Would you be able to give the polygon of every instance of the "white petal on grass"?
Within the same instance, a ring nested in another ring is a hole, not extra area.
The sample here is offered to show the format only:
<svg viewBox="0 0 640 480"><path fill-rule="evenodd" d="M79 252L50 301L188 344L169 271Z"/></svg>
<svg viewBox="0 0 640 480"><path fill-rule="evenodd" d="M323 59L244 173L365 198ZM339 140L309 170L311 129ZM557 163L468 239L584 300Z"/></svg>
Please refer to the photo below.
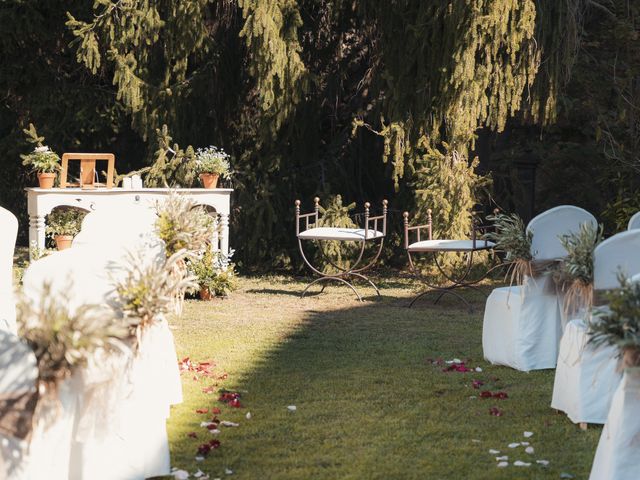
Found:
<svg viewBox="0 0 640 480"><path fill-rule="evenodd" d="M225 474L228 475L232 475L234 473L233 470L229 469L230 468L225 468Z"/></svg>
<svg viewBox="0 0 640 480"><path fill-rule="evenodd" d="M186 480L189 478L189 474L187 471L183 470L175 470L172 474L176 480Z"/></svg>
<svg viewBox="0 0 640 480"><path fill-rule="evenodd" d="M252 416L251 412L247 412L245 416L247 420L249 420L253 417Z"/></svg>
<svg viewBox="0 0 640 480"><path fill-rule="evenodd" d="M496 461L505 461L509 459L509 457L505 455L506 456L502 456L496 457Z"/></svg>
<svg viewBox="0 0 640 480"><path fill-rule="evenodd" d="M521 445L520 444L519 442L514 442L516 443L511 443L507 446L510 448L515 448Z"/></svg>
<svg viewBox="0 0 640 480"><path fill-rule="evenodd" d="M478 367L476 367L475 370L477 372L481 372L483 371L482 368Z"/></svg>
<svg viewBox="0 0 640 480"><path fill-rule="evenodd" d="M478 439L472 439L471 441L474 443L480 443L482 442Z"/></svg>
<svg viewBox="0 0 640 480"><path fill-rule="evenodd" d="M220 430L218 429L213 429L211 430L208 431L213 435L217 435L220 434Z"/></svg>
<svg viewBox="0 0 640 480"><path fill-rule="evenodd" d="M294 405L291 405L287 406L287 409L291 412L295 412L297 409L298 408Z"/></svg>
<svg viewBox="0 0 640 480"><path fill-rule="evenodd" d="M529 431L525 431L523 434L525 438L530 438L534 433Z"/></svg>
<svg viewBox="0 0 640 480"><path fill-rule="evenodd" d="M239 423L237 423L225 420L220 421L220 425L227 427L239 427Z"/></svg>
<svg viewBox="0 0 640 480"><path fill-rule="evenodd" d="M490 449L489 452L491 454L496 455L494 454L498 454L501 452L498 450L494 449Z"/></svg>
<svg viewBox="0 0 640 480"><path fill-rule="evenodd" d="M518 460L513 463L514 466L523 467L527 467L531 466L531 463L525 462Z"/></svg>
<svg viewBox="0 0 640 480"><path fill-rule="evenodd" d="M200 423L200 427L207 428L210 426L216 424L213 422L209 422L205 421Z"/></svg>
<svg viewBox="0 0 640 480"><path fill-rule="evenodd" d="M535 450L534 449L532 446L528 446L527 448L526 446L525 452L528 454L533 454Z"/></svg>
<svg viewBox="0 0 640 480"><path fill-rule="evenodd" d="M523 446L528 446L531 444L528 442L521 442L520 444Z"/></svg>
<svg viewBox="0 0 640 480"><path fill-rule="evenodd" d="M502 468L506 467L510 464L508 462L504 461L503 462L499 462L497 465L497 467Z"/></svg>
<svg viewBox="0 0 640 480"><path fill-rule="evenodd" d="M196 456L195 459L195 461L200 462L204 461L204 456Z"/></svg>
<svg viewBox="0 0 640 480"><path fill-rule="evenodd" d="M536 463L544 466L548 466L550 462L547 460L537 460Z"/></svg>

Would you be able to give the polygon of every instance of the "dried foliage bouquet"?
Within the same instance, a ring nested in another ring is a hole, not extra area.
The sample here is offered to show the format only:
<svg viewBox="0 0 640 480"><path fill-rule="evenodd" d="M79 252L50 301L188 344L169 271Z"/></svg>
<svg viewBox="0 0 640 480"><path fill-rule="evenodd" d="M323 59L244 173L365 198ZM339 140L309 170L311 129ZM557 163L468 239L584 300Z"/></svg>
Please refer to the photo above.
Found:
<svg viewBox="0 0 640 480"><path fill-rule="evenodd" d="M623 275L619 275L620 288L609 292L606 296L609 303L607 307L596 310L589 323L589 330L590 342L596 346L601 345L612 345L618 348L622 361L623 368L640 366L640 283L631 281Z"/></svg>
<svg viewBox="0 0 640 480"><path fill-rule="evenodd" d="M156 206L156 212L158 216L156 223L156 234L165 242L165 249L167 258L182 250L190 254L205 251L207 243L211 242L213 227L213 219L202 206L197 205L190 199L173 191L164 202L159 202Z"/></svg>
<svg viewBox="0 0 640 480"><path fill-rule="evenodd" d="M482 237L495 243L495 250L505 253L505 260L509 267L507 272L507 276L511 275L511 283L522 284L523 280L525 276L533 276L533 257L531 252L531 248L533 233L527 230L522 219L516 214L505 214L497 213L486 217L492 223L493 231L488 232Z"/></svg>
<svg viewBox="0 0 640 480"><path fill-rule="evenodd" d="M580 308L589 308L593 303L594 250L603 239L603 227L587 222L580 225L579 231L560 236L560 240L567 253L554 272L554 278L557 284L565 294L563 307L566 314L576 313Z"/></svg>
<svg viewBox="0 0 640 480"><path fill-rule="evenodd" d="M37 359L39 392L55 392L60 382L70 377L77 368L86 366L89 357L99 349L123 349L122 341L128 336L127 330L113 320L113 312L107 305L85 305L73 310L69 309L69 297L53 291L50 284L44 283L39 301L35 303L23 298L18 305L18 324L19 334L32 348Z"/></svg>
<svg viewBox="0 0 640 480"><path fill-rule="evenodd" d="M145 260L138 255L130 254L123 268L124 275L114 282L117 297L114 303L114 308L121 318L130 338L134 340L134 351L139 346L142 333L164 315L175 308L175 299L183 295L185 291L197 288L194 277L182 274L182 268L177 265L183 264L187 253L183 250L173 254L163 262ZM178 276L174 272L181 272Z"/></svg>

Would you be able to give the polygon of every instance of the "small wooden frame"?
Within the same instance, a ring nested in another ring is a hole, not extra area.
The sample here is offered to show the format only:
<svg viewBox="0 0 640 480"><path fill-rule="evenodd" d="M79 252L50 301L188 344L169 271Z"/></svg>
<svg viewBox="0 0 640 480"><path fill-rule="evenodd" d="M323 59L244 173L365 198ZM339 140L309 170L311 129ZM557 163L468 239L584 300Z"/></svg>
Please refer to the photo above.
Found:
<svg viewBox="0 0 640 480"><path fill-rule="evenodd" d="M79 187L85 189L91 189L103 186L110 190L113 186L115 163L115 158L114 154L108 153L64 153L62 157L62 164L60 178L60 188L65 188L68 186ZM69 160L76 161L80 161L80 183L69 183L67 180ZM96 163L97 160L108 161L106 184L102 184L95 182Z"/></svg>

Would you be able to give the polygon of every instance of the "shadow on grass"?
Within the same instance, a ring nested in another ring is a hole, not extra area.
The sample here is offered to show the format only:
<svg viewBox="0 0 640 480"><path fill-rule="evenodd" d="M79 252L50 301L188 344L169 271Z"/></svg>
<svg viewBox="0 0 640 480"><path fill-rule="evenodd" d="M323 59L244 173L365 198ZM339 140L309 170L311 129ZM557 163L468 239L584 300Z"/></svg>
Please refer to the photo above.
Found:
<svg viewBox="0 0 640 480"><path fill-rule="evenodd" d="M227 387L242 392L243 410L224 409L222 414L242 424L239 428L224 429L220 435L223 446L198 466L215 477L229 467L237 479L378 478L426 479L437 478L558 478L561 472L569 472L577 478L587 477L599 434L598 428L582 433L563 416L556 415L549 406L554 371L524 373L488 365L482 360L481 333L484 296L476 292L467 292L476 313L470 315L456 299L444 297L437 306L398 308L404 299L388 296L380 300L341 308L310 298L302 321L271 349L263 352L251 371ZM446 373L428 358L469 358L470 366L482 368L482 372ZM533 462L531 469L498 469L489 449L497 449L517 460ZM481 400L471 384L473 379L484 381L486 389L508 391L508 400ZM506 448L508 443L522 440L523 430L534 431L535 456ZM175 450L194 451L193 442L183 434L178 437ZM490 407L499 407L504 415L497 417L489 414ZM537 458L551 461L549 468L534 464ZM249 410L253 416L249 421L244 415Z"/></svg>

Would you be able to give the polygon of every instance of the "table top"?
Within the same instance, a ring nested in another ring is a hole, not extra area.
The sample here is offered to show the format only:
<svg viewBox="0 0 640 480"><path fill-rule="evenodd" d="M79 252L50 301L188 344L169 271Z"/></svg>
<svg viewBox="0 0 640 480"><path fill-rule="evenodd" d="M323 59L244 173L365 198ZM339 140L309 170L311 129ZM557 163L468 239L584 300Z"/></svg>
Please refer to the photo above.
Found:
<svg viewBox="0 0 640 480"><path fill-rule="evenodd" d="M26 191L44 194L48 193L65 194L65 193L77 195L78 193L87 194L96 194L101 195L112 194L135 193L168 193L174 191L178 193L196 194L215 193L222 193L233 192L233 188L218 188L214 189L196 188L153 188L127 189L120 187L116 187L109 189L103 187L88 189L84 189L76 187L43 189L38 187L29 187L24 189Z"/></svg>

